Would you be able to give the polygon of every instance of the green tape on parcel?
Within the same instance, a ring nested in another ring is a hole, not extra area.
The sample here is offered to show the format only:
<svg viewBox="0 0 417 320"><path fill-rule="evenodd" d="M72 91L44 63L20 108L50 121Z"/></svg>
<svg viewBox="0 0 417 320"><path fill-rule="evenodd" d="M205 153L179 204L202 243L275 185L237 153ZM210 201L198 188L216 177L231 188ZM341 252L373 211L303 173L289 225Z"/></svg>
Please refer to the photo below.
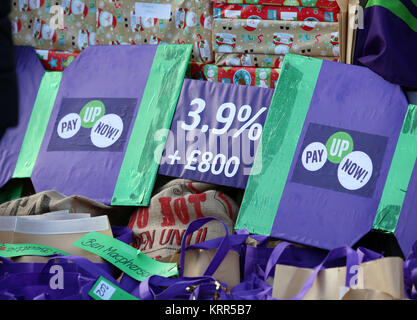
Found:
<svg viewBox="0 0 417 320"><path fill-rule="evenodd" d="M32 112L21 148L13 175L13 178L27 178L31 177L34 166L44 137L52 110L54 105L56 96L59 88L62 76L62 72L45 72L41 82Z"/></svg>
<svg viewBox="0 0 417 320"><path fill-rule="evenodd" d="M178 275L177 263L165 263L159 262L147 256L126 243L100 233L95 232L91 232L81 238L72 244L75 246L93 253L101 257L130 276L138 281L142 281L153 275L158 275L166 277L174 276Z"/></svg>
<svg viewBox="0 0 417 320"><path fill-rule="evenodd" d="M369 0L366 5L366 9L373 6L379 6L383 7L402 20L415 32L417 32L417 19L400 0ZM417 0L411 0L416 6L417 6Z"/></svg>
<svg viewBox="0 0 417 320"><path fill-rule="evenodd" d="M151 68L150 73L137 116L122 165L119 174L112 200L112 205L125 205L148 206L154 186L161 157L164 149L158 147L161 143L155 139L155 135L159 129L169 129L173 118L192 49L192 45L159 45ZM169 78L163 78L162 75L169 75Z"/></svg>
<svg viewBox="0 0 417 320"><path fill-rule="evenodd" d="M268 113L263 130L262 137L256 153L252 170L248 182L235 229L246 229L250 232L255 232L259 234L269 235L271 230L287 179L295 152L310 104L322 64L322 60L310 58L312 63L305 63L306 58L291 54L287 54L285 58L281 73L278 82Z"/></svg>
<svg viewBox="0 0 417 320"><path fill-rule="evenodd" d="M406 194L413 170L415 166L417 157L417 105L410 105L407 112L391 164L376 215L373 225L373 229L393 233L396 229L398 221Z"/></svg>

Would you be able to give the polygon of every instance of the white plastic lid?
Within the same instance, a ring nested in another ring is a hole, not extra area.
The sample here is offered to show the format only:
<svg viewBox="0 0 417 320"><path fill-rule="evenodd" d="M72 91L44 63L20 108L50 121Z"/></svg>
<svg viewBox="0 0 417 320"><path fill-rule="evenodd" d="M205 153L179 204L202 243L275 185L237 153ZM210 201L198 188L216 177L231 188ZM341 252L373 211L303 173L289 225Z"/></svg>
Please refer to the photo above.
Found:
<svg viewBox="0 0 417 320"><path fill-rule="evenodd" d="M17 218L15 232L27 234L59 234L82 233L108 230L110 226L107 215L102 216L73 219L59 219L55 220L47 219L35 219Z"/></svg>

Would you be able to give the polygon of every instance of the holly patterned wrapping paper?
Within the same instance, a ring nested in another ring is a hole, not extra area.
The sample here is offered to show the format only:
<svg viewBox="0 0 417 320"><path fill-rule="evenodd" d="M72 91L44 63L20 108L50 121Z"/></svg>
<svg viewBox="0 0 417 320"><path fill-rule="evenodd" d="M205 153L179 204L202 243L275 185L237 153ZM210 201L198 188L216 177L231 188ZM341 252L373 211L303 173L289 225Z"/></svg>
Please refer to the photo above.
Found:
<svg viewBox="0 0 417 320"><path fill-rule="evenodd" d="M45 70L50 71L58 71L62 72L63 71L78 57L79 53L73 52L75 53L67 52L61 52L49 50L36 50L37 55L45 69Z"/></svg>
<svg viewBox="0 0 417 320"><path fill-rule="evenodd" d="M195 62L190 62L187 72L187 78L216 82L236 84L250 86L255 86L267 88L275 88L279 77L280 69L274 68L239 67L228 67Z"/></svg>
<svg viewBox="0 0 417 320"><path fill-rule="evenodd" d="M151 0L140 1L130 0L115 0L109 1L99 0L95 2L97 7L96 16L97 40L98 44L105 45L136 44L157 44L161 43L180 44L193 44L193 50L191 59L195 61L208 62L214 61L214 56L212 50L212 8L210 0L180 0L172 1L162 0L156 3Z"/></svg>
<svg viewBox="0 0 417 320"><path fill-rule="evenodd" d="M213 49L215 53L235 53L284 55L288 53L292 53L309 56L339 57L339 23L335 22L293 21L282 21L251 19L214 19L213 30Z"/></svg>
<svg viewBox="0 0 417 320"><path fill-rule="evenodd" d="M12 10L10 17L12 28L13 40L15 45L22 45L31 46L37 49L56 50L75 52L83 50L89 45L93 45L96 43L95 36L95 19L96 15L95 0L12 0Z"/></svg>
<svg viewBox="0 0 417 320"><path fill-rule="evenodd" d="M237 54L233 53L215 53L215 64L222 66L248 66L266 68L274 68L281 69L284 59L285 55L255 54L241 53ZM337 57L317 57L324 60L328 60L338 62L341 60Z"/></svg>
<svg viewBox="0 0 417 320"><path fill-rule="evenodd" d="M239 4L246 4L257 5L268 4L278 6L312 7L321 8L339 8L338 4L336 0L211 0L216 3Z"/></svg>
<svg viewBox="0 0 417 320"><path fill-rule="evenodd" d="M340 12L340 8L322 8L300 7L286 7L270 5L255 5L235 4L213 3L213 18L226 18L249 19L276 20L299 21L305 21L338 22L338 15Z"/></svg>

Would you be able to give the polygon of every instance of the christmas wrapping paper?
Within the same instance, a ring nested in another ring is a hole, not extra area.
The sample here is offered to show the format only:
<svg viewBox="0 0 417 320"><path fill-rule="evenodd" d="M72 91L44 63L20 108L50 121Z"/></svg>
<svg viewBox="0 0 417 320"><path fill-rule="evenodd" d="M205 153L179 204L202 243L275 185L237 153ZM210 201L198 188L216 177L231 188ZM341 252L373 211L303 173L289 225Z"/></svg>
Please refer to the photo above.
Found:
<svg viewBox="0 0 417 320"><path fill-rule="evenodd" d="M133 0L116 0L112 1L97 1L96 23L98 44L105 45L136 44L157 44L161 43L182 44L193 44L192 60L204 62L212 62L214 58L212 51L212 8L209 0L187 0L171 1L163 0L157 4L149 0L141 1Z"/></svg>
<svg viewBox="0 0 417 320"><path fill-rule="evenodd" d="M292 53L310 56L333 56L338 57L340 52L339 43L339 24L335 22L291 21L281 21L250 19L214 19L213 30L213 49L215 53L228 53L271 54L284 55L288 53Z"/></svg>
<svg viewBox="0 0 417 320"><path fill-rule="evenodd" d="M95 0L63 0L59 2L48 0L16 0L12 2L12 11L10 15L12 26L13 40L15 45L22 45L31 46L37 49L51 49L69 51L80 51L84 49L88 46L96 43L95 36Z"/></svg>
<svg viewBox="0 0 417 320"><path fill-rule="evenodd" d="M336 0L213 0L211 1L219 3L238 4L244 4L257 5L268 4L278 6L286 6L305 7L328 8L338 8L338 4Z"/></svg>
<svg viewBox="0 0 417 320"><path fill-rule="evenodd" d="M279 55L257 54L240 54L230 53L232 54L224 53L215 53L215 64L221 66L248 66L266 68L274 68L281 69L284 59L285 55ZM339 57L317 57L324 60L329 60L339 62Z"/></svg>
<svg viewBox="0 0 417 320"><path fill-rule="evenodd" d="M49 50L35 50L42 64L47 71L62 71L66 68L78 57L79 53L62 52Z"/></svg>
<svg viewBox="0 0 417 320"><path fill-rule="evenodd" d="M326 22L337 22L338 18L339 8L328 8L324 9L320 8L302 7L284 7L272 5L251 5L235 4L213 3L213 18L229 18L246 19L250 18L254 19L271 20L279 20L302 21L306 20Z"/></svg>
<svg viewBox="0 0 417 320"><path fill-rule="evenodd" d="M268 88L275 88L279 77L280 69L272 68L241 67L225 67L212 64L204 64L192 63L189 67L187 76L192 79L209 81L213 82L230 83L250 86L254 86Z"/></svg>
<svg viewBox="0 0 417 320"><path fill-rule="evenodd" d="M187 68L185 76L185 78L197 80L205 80L204 77L204 65L206 65L206 63L197 62L193 61L190 61Z"/></svg>

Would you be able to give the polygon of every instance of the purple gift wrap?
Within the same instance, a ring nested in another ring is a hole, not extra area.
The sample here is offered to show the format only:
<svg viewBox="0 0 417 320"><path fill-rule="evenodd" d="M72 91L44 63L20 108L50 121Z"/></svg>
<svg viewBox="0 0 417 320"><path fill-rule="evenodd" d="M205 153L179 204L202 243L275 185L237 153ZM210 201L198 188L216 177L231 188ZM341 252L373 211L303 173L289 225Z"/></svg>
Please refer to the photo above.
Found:
<svg viewBox="0 0 417 320"><path fill-rule="evenodd" d="M152 45L140 45L136 46L93 46L88 48L62 73L62 77L53 108L32 174L32 181L37 192L53 189L67 195L81 195L105 204L124 205L147 205L149 200L158 164L153 164L153 149L147 142L155 130L169 126L173 115L184 75L190 48L177 45L156 46ZM147 148L142 147L146 142Z"/></svg>
<svg viewBox="0 0 417 320"><path fill-rule="evenodd" d="M88 47L63 73L61 83L46 132L32 176L32 181L37 192L52 188L66 195L80 194L100 202L108 203L112 197L119 170L122 163L126 146L126 136L129 136L132 129L133 116L137 113L155 53L156 47L150 46L139 49L135 47L127 47L117 51L112 47L106 47L105 51L97 47ZM104 116L94 114L95 110L115 116L115 123L119 124L117 116L122 120L122 134L110 148L100 148L88 141L91 128L82 126L79 114L89 101L102 101L105 107L98 109L102 106L99 102L90 109L86 110L92 113L89 120L93 121L95 117ZM117 108L123 108L120 116ZM134 58L140 55L140 59Z"/></svg>
<svg viewBox="0 0 417 320"><path fill-rule="evenodd" d="M352 246L372 229L394 233L404 253L407 254L414 239L417 226L415 210L409 210L413 202L408 198L415 198L415 167L417 152L417 136L414 129L416 108L408 105L407 99L399 86L390 83L366 68L342 64L287 54L283 69L264 127L262 153L262 158L255 157L254 167L259 159L262 163L262 173L250 176L238 218L236 228L329 250L346 245Z"/></svg>
<svg viewBox="0 0 417 320"><path fill-rule="evenodd" d="M0 141L0 187L7 183L15 174L15 170L18 160L21 147L24 140L26 131L32 111L45 70L38 58L34 49L30 47L15 47L15 52L16 70L18 83L19 101L19 121L17 126L8 128ZM7 108L7 106L2 107Z"/></svg>
<svg viewBox="0 0 417 320"><path fill-rule="evenodd" d="M252 165L255 153L261 140L262 129L274 91L272 89L255 87L244 87L237 85L217 83L195 80L185 79L172 123L170 132L157 138L163 141L162 137L166 136L165 150L160 165L158 173L164 175L183 178L239 188L245 188L249 174L256 174L256 170L252 170Z"/></svg>
<svg viewBox="0 0 417 320"><path fill-rule="evenodd" d="M368 0L363 13L363 26L357 30L355 53L355 64L366 66L383 77L387 80L405 87L417 88L417 79L416 75L417 67L417 61L415 53L417 49L417 15L416 2L413 0L393 0L389 1L379 0Z"/></svg>

